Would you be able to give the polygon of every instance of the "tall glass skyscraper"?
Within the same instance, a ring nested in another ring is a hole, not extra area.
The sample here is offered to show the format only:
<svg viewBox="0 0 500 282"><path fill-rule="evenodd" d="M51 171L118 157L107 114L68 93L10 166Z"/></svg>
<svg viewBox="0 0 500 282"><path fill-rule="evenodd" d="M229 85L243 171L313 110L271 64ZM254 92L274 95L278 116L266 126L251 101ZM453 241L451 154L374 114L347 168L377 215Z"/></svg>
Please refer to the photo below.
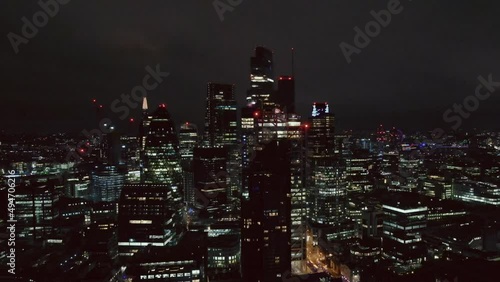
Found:
<svg viewBox="0 0 500 282"><path fill-rule="evenodd" d="M168 184L174 187L180 187L182 183L182 173L180 163L179 145L176 132L174 128L174 123L167 109L165 104L161 104L153 114L149 125L149 129L146 136L143 173L144 175L143 180L145 183L164 184Z"/></svg>
<svg viewBox="0 0 500 282"><path fill-rule="evenodd" d="M187 122L182 124L179 132L179 140L180 152L181 162L183 165L185 167L189 165L193 159L193 152L194 148L198 145L199 140L198 133L198 128L193 124Z"/></svg>
<svg viewBox="0 0 500 282"><path fill-rule="evenodd" d="M255 56L251 58L251 72L250 76L251 82L251 87L247 94L247 103L252 103L252 102L264 105L272 102L272 97L271 97L274 92L274 74L273 55L272 51L263 47L257 47L255 50Z"/></svg>
<svg viewBox="0 0 500 282"><path fill-rule="evenodd" d="M126 170L122 167L111 165L104 165L100 166L96 166L94 170L91 175L91 179L92 197L95 202L106 201L117 201L120 196L121 190L125 182L126 174Z"/></svg>
<svg viewBox="0 0 500 282"><path fill-rule="evenodd" d="M330 226L338 226L347 219L347 189L348 185L346 180L345 169L340 166L317 166L314 172L313 178L315 185L311 189L313 202L310 211L312 222L317 225Z"/></svg>
<svg viewBox="0 0 500 282"><path fill-rule="evenodd" d="M310 127L308 135L308 147L311 165L312 170L319 165L331 165L335 155L335 115L331 111L328 103L313 103L311 115L309 118Z"/></svg>
<svg viewBox="0 0 500 282"><path fill-rule="evenodd" d="M230 176L230 181L229 196L236 195L241 191L241 153L238 144L238 131L237 108L237 103L235 99L235 86L231 84L208 83L207 88L205 123L205 131L203 145L213 147L224 147L227 151L227 170Z"/></svg>
<svg viewBox="0 0 500 282"><path fill-rule="evenodd" d="M204 145L212 146L232 146L236 144L237 140L237 109L235 97L235 89L234 85L226 84L208 83L207 90L205 122L205 126Z"/></svg>

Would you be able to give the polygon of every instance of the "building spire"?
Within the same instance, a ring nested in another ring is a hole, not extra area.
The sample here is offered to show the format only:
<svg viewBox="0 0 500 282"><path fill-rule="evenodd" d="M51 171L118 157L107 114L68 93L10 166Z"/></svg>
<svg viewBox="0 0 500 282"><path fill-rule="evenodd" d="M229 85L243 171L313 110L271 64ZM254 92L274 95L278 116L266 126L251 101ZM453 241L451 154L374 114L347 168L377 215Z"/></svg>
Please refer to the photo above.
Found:
<svg viewBox="0 0 500 282"><path fill-rule="evenodd" d="M147 111L148 110L148 106L147 97L143 97L142 109L143 111Z"/></svg>

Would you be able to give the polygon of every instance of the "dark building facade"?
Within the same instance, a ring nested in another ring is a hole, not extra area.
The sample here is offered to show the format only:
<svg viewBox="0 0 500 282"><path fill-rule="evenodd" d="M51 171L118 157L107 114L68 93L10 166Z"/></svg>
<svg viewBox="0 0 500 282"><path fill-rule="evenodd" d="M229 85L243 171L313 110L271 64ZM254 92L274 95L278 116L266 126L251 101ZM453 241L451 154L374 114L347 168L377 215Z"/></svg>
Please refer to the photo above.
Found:
<svg viewBox="0 0 500 282"><path fill-rule="evenodd" d="M292 76L280 76L278 80L278 87L275 98L274 97L275 102L281 106L285 112L290 113L295 113L295 78Z"/></svg>
<svg viewBox="0 0 500 282"><path fill-rule="evenodd" d="M263 47L257 47L255 50L255 56L251 58L251 70L250 74L251 82L251 87L248 92L247 97L247 103L253 102L264 105L272 102L272 96L274 92L274 70L273 55L272 51Z"/></svg>
<svg viewBox="0 0 500 282"><path fill-rule="evenodd" d="M424 260L426 253L426 248L422 238L422 233L427 226L427 220L428 208L420 202L409 199L403 198L398 199L394 198L383 205L384 218L383 221L383 255L393 263L393 272L400 273L408 273L420 267Z"/></svg>
<svg viewBox="0 0 500 282"><path fill-rule="evenodd" d="M242 203L242 268L244 281L281 281L286 273L290 273L291 263L291 198L290 169L290 156L291 146L288 141L273 141L266 145L262 150L258 152L250 167L249 188L249 200Z"/></svg>
<svg viewBox="0 0 500 282"><path fill-rule="evenodd" d="M195 204L199 211L200 218L215 220L221 219L226 216L227 206L228 187L227 182L228 176L226 168L227 162L227 150L223 147L199 147L194 149L193 174L195 193L201 196L195 197L197 201Z"/></svg>
<svg viewBox="0 0 500 282"><path fill-rule="evenodd" d="M130 184L123 188L119 203L118 224L118 243L120 256L125 257L130 257L149 246L156 247L160 247L175 246L182 235L183 230L181 223L180 203L170 185L152 184Z"/></svg>

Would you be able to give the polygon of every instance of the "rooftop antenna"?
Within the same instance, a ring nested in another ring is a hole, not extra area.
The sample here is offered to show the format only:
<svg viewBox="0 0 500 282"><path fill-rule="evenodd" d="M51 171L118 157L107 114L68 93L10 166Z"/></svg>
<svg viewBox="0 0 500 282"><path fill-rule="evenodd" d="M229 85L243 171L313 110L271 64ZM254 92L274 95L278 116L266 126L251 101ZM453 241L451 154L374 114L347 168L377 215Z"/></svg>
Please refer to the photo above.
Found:
<svg viewBox="0 0 500 282"><path fill-rule="evenodd" d="M295 78L295 76L294 69L295 71L294 64L294 48L291 49L292 55L292 77Z"/></svg>

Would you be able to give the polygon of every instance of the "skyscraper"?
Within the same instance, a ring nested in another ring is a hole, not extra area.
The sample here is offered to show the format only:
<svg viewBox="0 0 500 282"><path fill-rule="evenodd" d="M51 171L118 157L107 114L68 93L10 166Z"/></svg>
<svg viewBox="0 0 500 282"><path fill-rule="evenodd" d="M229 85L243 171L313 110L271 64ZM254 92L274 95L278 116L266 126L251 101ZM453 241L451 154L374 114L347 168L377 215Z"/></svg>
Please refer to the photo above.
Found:
<svg viewBox="0 0 500 282"><path fill-rule="evenodd" d="M141 158L143 157L146 143L146 138L152 118L152 115L148 113L149 107L147 97L143 97L142 110L142 121L141 121L139 129L140 145L139 145L141 153Z"/></svg>
<svg viewBox="0 0 500 282"><path fill-rule="evenodd" d="M384 218L383 221L383 255L393 262L393 271L399 273L407 273L421 266L426 254L425 244L422 240L422 232L427 226L427 214L428 208L420 203L414 200L414 196L408 195L407 197L393 198L383 205Z"/></svg>
<svg viewBox="0 0 500 282"><path fill-rule="evenodd" d="M290 167L291 195L291 207L290 211L291 223L291 255L293 261L302 261L305 257L305 237L306 201L305 188L306 180L305 167L306 163L305 136L305 127L301 122L301 117L293 112L294 96L294 82L293 77L286 77L287 81L281 84L281 92L274 91L274 80L273 55L271 51L262 47L256 47L255 56L251 58L251 87L248 92L246 107L242 108L241 132L242 136L242 199L247 200L249 196L249 187L250 167L256 151L266 147L269 142L290 140Z"/></svg>
<svg viewBox="0 0 500 282"><path fill-rule="evenodd" d="M290 273L291 265L291 195L290 166L285 164L290 163L290 157L291 145L289 141L272 141L260 150L250 165L249 190L249 201L242 202L242 268L244 281L281 281L286 273Z"/></svg>
<svg viewBox="0 0 500 282"><path fill-rule="evenodd" d="M311 168L313 169L318 165L331 165L335 155L335 115L330 110L328 103L313 103L312 112L309 118L310 128L307 139Z"/></svg>
<svg viewBox="0 0 500 282"><path fill-rule="evenodd" d="M207 90L205 122L205 128L204 145L213 146L232 146L236 144L237 140L237 110L235 98L235 89L234 85L224 84L208 83Z"/></svg>
<svg viewBox="0 0 500 282"><path fill-rule="evenodd" d="M196 203L200 212L199 217L208 220L219 220L223 218L227 215L228 192L227 177L228 176L226 167L227 163L227 150L223 147L196 147L194 151L193 170L194 186L197 191L201 195Z"/></svg>
<svg viewBox="0 0 500 282"><path fill-rule="evenodd" d="M311 221L318 226L338 226L347 219L347 214L346 210L347 206L347 183L345 173L345 169L338 165L334 166L331 165L327 166L320 166L316 167L313 176L314 185L311 189L312 196L311 217Z"/></svg>
<svg viewBox="0 0 500 282"><path fill-rule="evenodd" d="M249 185L249 167L256 151L266 147L270 142L279 141L290 141L290 163L286 164L290 167L291 195L291 218L292 230L291 234L292 252L292 259L295 261L303 260L305 255L304 249L305 243L305 237L306 201L305 186L306 182L305 165L306 154L305 145L305 133L306 127L302 124L298 115L284 112L279 108L268 106L255 109L253 113L253 118L250 118L253 107L248 107L244 109L245 116L242 117L242 130L244 146L248 152L243 152L244 163L243 184ZM248 191L250 186L244 186L243 191ZM252 127L249 122L254 122ZM250 133L253 128L254 132Z"/></svg>
<svg viewBox="0 0 500 282"><path fill-rule="evenodd" d="M292 76L280 76L278 80L278 88L276 92L275 102L281 106L283 110L289 113L295 113L295 78Z"/></svg>
<svg viewBox="0 0 500 282"><path fill-rule="evenodd" d="M247 94L247 103L251 103L253 102L264 105L273 102L272 97L274 90L274 74L273 55L272 51L263 47L257 47L255 50L255 56L251 58L251 72L250 76L251 82L251 87Z"/></svg>
<svg viewBox="0 0 500 282"><path fill-rule="evenodd" d="M179 188L182 183L182 173L180 164L179 145L173 122L165 104L161 104L153 114L151 120L146 138L144 160L144 182L158 184L168 184Z"/></svg>
<svg viewBox="0 0 500 282"><path fill-rule="evenodd" d="M206 146L216 147L221 146L227 150L227 171L230 176L229 187L229 196L236 195L240 192L241 180L241 153L238 144L238 131L237 108L237 103L235 99L235 86L230 84L226 84L208 83L207 90L205 121L205 131L203 144Z"/></svg>
<svg viewBox="0 0 500 282"><path fill-rule="evenodd" d="M95 167L91 175L91 180L92 198L95 202L104 201L117 201L120 196L121 190L125 182L125 169L121 167L112 165L102 165Z"/></svg>
<svg viewBox="0 0 500 282"><path fill-rule="evenodd" d="M249 171L250 163L254 155L254 148L257 144L256 127L256 119L259 114L256 105L248 105L241 109L241 175L241 191L242 199L246 200L249 198L248 185Z"/></svg>
<svg viewBox="0 0 500 282"><path fill-rule="evenodd" d="M199 140L198 135L198 131L197 127L193 124L187 122L182 124L180 128L179 135L179 142L181 162L183 167L189 166L193 158L193 152L194 148L198 145Z"/></svg>
<svg viewBox="0 0 500 282"><path fill-rule="evenodd" d="M20 240L31 242L41 241L45 239L56 231L56 222L59 217L59 213L57 207L60 195L56 190L54 180L40 179L27 180L27 178L25 182L16 187L15 216L17 221L16 230L16 237Z"/></svg>

